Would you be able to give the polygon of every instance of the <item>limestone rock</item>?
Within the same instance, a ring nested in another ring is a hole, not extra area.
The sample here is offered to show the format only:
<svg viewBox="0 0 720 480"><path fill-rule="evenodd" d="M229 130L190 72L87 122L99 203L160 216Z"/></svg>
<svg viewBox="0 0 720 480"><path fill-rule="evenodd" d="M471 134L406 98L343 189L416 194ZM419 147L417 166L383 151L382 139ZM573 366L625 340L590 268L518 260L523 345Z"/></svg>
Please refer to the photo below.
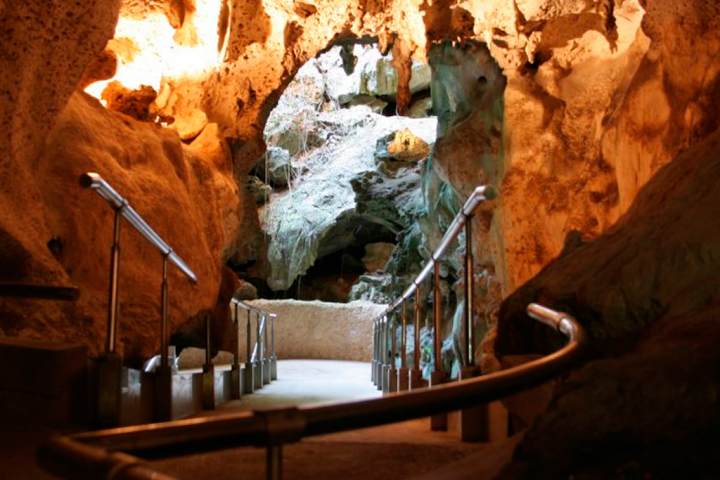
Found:
<svg viewBox="0 0 720 480"><path fill-rule="evenodd" d="M79 286L82 293L77 303L68 305L2 300L2 329L10 336L27 336L42 331L45 338L66 341L86 340L91 355L97 355L105 344L107 292L113 212L105 201L93 192L81 190L77 183L79 172L96 171L110 183L178 254L196 273L200 281L193 285L174 267L170 267L170 324L173 329L200 311L213 309L218 299L222 266L218 253L232 254L231 246L238 231L237 211L239 207L237 188L227 167L223 168L202 152L183 145L175 132L108 112L95 100L78 91L59 117L48 138L47 147L37 161L36 180L42 187L42 201L36 204L36 215L43 216L48 238L57 238L62 246L56 253L54 268L67 278L66 282ZM122 247L118 351L124 352L130 364L138 364L158 352L158 307L161 278L161 254L124 222L121 235ZM27 309L42 311L42 315L27 317Z"/></svg>
<svg viewBox="0 0 720 480"><path fill-rule="evenodd" d="M0 216L1 270L3 279L50 284L67 284L70 280L46 246L52 236L44 220L42 190L35 178L38 172L37 159L41 156L48 134L80 80L86 66L102 51L108 39L112 37L120 6L120 0L104 0L88 4L64 0L51 3L35 1L19 2L3 2L0 29L3 33L3 54L0 58L0 128L0 171L3 181L0 197L3 212ZM16 325L4 330L6 334L50 338L30 323L26 325Z"/></svg>
<svg viewBox="0 0 720 480"><path fill-rule="evenodd" d="M561 342L556 336L528 320L523 310L532 300L575 315L588 331L595 359L579 370L562 389L546 414L540 418L521 445L517 464L505 478L516 478L516 473L549 467L551 478L590 472L613 472L632 460L641 471L660 476L664 465L687 468L684 458L695 458L694 450L705 451L716 440L706 440L703 433L717 430L720 421L708 399L717 397L718 352L716 347L719 337L717 296L720 286L716 273L720 262L720 229L714 221L715 205L720 205L720 130L683 153L657 173L640 192L634 204L613 228L593 241L577 247L549 265L502 305L496 348L503 354L547 351ZM587 461L583 451L612 451L614 455L604 462ZM540 446L561 441L562 459ZM672 460L661 458L668 448L674 452ZM702 470L702 464L693 464L690 471Z"/></svg>
<svg viewBox="0 0 720 480"><path fill-rule="evenodd" d="M273 193L272 187L271 187L255 176L246 177L245 187L257 205L261 205L267 203Z"/></svg>
<svg viewBox="0 0 720 480"><path fill-rule="evenodd" d="M287 187L297 173L291 162L290 154L287 150L277 147L268 147L268 150L255 167L254 172L267 183L273 186L280 187Z"/></svg>
<svg viewBox="0 0 720 480"><path fill-rule="evenodd" d="M208 120L206 114L201 110L195 109L190 114L181 116L175 119L175 120L170 127L176 130L182 140L189 140L197 137L208 124Z"/></svg>
<svg viewBox="0 0 720 480"><path fill-rule="evenodd" d="M271 204L262 213L264 229L270 237L268 256L272 269L267 283L275 290L285 290L320 257L327 255L359 241L359 237L365 238L364 242L371 241L378 227L389 224L371 213L357 211L356 195L351 184L352 179L376 170L374 155L374 145L377 138L388 135L392 130L406 126L427 142L431 142L434 128L432 120L402 120L399 126L388 118L372 114L367 108L355 107L321 115L339 125L346 119L352 119L351 126L328 147L317 151L310 151L298 165L307 169L292 189L275 195ZM396 184L417 182L397 178ZM395 201L402 203L395 194ZM389 195L392 189L386 186Z"/></svg>
<svg viewBox="0 0 720 480"><path fill-rule="evenodd" d="M362 262L368 272L374 272L383 268L387 263L395 246L394 244L388 243L373 243L365 245L365 255L362 259Z"/></svg>
<svg viewBox="0 0 720 480"><path fill-rule="evenodd" d="M372 346L368 340L372 338L373 320L381 314L386 306L358 301L347 304L308 302L293 300L256 300L252 305L277 315L275 322L275 335L278 358L329 359L359 361L369 361L372 357Z"/></svg>
<svg viewBox="0 0 720 480"><path fill-rule="evenodd" d="M135 90L125 88L120 82L114 81L109 83L102 93L102 99L105 100L108 110L120 112L133 118L140 121L147 121L152 120L150 117L150 106L157 97L157 93L152 87L144 85Z"/></svg>
<svg viewBox="0 0 720 480"><path fill-rule="evenodd" d="M324 55L320 61L323 69L327 74L327 90L330 97L337 100L342 106L355 101L354 99L360 96L379 97L395 99L398 86L398 72L391 64L393 55L383 56L378 47L357 46L353 49L353 54L356 61L352 74L343 76L340 72L332 71L332 67L338 66L340 55L340 47L336 47ZM429 65L415 61L411 68L410 92L414 93L429 89L431 76Z"/></svg>

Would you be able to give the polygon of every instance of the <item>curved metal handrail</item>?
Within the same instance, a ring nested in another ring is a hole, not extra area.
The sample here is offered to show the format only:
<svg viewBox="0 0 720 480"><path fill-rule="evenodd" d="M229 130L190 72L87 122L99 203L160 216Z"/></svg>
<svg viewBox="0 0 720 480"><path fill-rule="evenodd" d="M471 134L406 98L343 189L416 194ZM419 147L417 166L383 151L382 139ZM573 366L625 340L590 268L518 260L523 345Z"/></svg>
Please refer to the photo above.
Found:
<svg viewBox="0 0 720 480"><path fill-rule="evenodd" d="M578 363L587 347L588 339L581 325L570 315L533 304L528 307L529 315L565 335L569 341L563 348L542 358L514 368L466 380L415 391L393 393L382 398L329 405L302 407L259 412L233 414L220 417L194 419L92 432L54 438L42 446L38 453L39 463L47 470L66 479L101 479L113 473L116 480L171 479L142 464L140 459L117 451L160 457L248 445L268 447L268 459L280 459L279 450L283 444L295 442L304 437L399 422L463 408L499 399L544 382L566 371Z"/></svg>

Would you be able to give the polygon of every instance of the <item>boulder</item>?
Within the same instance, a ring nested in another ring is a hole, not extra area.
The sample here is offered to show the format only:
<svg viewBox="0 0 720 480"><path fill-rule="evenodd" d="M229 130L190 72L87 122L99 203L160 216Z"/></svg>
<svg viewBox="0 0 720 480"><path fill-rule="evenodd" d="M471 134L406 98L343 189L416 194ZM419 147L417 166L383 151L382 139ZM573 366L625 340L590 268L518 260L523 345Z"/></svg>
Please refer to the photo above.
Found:
<svg viewBox="0 0 720 480"><path fill-rule="evenodd" d="M383 269L387 263L395 247L395 245L391 243L386 243L381 242L377 243L365 244L365 254L362 258L362 262L368 272L374 272Z"/></svg>
<svg viewBox="0 0 720 480"><path fill-rule="evenodd" d="M407 202L412 189L418 185L419 176L415 173L406 178L400 174L390 180L395 184L380 186L378 181L386 176L377 171L374 146L378 138L386 136L396 129L409 128L428 144L434 136L434 121L430 119L420 120L402 119L400 123L372 113L367 107L355 107L351 110L344 109L333 113L321 113L321 118L331 119L334 124L341 125L345 119L352 119L351 126L326 147L308 152L299 166L307 168L290 191L277 194L263 212L264 229L270 237L268 256L271 266L268 284L275 290L285 290L314 263L315 259L332 253L350 245L362 245L383 234L383 227L398 232L397 221L385 217L397 217L398 213L387 213L387 209L412 208ZM367 185L369 208L365 207L365 199L359 199L355 189L358 184ZM370 190L386 196L378 201L384 206L377 208L372 206L373 196ZM398 187L402 187L400 196Z"/></svg>
<svg viewBox="0 0 720 480"><path fill-rule="evenodd" d="M270 146L254 168L255 174L273 187L286 187L297 174L296 170L293 166L291 160L290 153L286 150L282 148Z"/></svg>
<svg viewBox="0 0 720 480"><path fill-rule="evenodd" d="M536 301L574 315L591 336L590 363L577 370L557 392L547 412L538 419L518 448L516 462L500 479L521 478L529 471L545 471L548 478L566 478L569 474L591 478L610 476L629 468L643 477L662 478L667 471L681 471L690 478L701 478L718 465L715 456L705 454L720 445L717 403L720 329L718 325L720 281L716 273L720 267L720 230L712 206L720 205L720 129L704 141L687 150L663 168L643 188L629 211L608 231L592 241L574 245L505 301L501 309L496 348L502 355L547 352L562 343L558 336L528 319L524 311L529 302Z"/></svg>

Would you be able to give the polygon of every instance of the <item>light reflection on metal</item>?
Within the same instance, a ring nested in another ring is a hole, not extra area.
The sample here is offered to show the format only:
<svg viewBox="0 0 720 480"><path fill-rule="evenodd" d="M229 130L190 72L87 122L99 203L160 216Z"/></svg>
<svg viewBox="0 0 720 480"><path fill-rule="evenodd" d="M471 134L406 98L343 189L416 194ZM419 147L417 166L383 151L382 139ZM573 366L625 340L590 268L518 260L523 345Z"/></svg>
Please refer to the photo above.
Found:
<svg viewBox="0 0 720 480"><path fill-rule="evenodd" d="M442 295L440 285L440 267L439 263L434 263L433 299L434 321L434 332L433 336L434 342L434 371L439 373L442 369L441 355L442 343Z"/></svg>
<svg viewBox="0 0 720 480"><path fill-rule="evenodd" d="M161 251L162 255L167 255L170 261L174 263L180 270L194 282L198 281L197 276L172 249L144 220L129 204L126 199L121 196L97 173L88 172L81 175L79 181L81 186L93 189L114 208L119 211L128 222L152 244Z"/></svg>
<svg viewBox="0 0 720 480"><path fill-rule="evenodd" d="M465 264L465 297L463 321L465 339L464 348L464 358L465 366L474 366L474 344L473 307L474 303L473 292L473 276L472 231L472 222L468 220L465 225L465 237L466 241Z"/></svg>

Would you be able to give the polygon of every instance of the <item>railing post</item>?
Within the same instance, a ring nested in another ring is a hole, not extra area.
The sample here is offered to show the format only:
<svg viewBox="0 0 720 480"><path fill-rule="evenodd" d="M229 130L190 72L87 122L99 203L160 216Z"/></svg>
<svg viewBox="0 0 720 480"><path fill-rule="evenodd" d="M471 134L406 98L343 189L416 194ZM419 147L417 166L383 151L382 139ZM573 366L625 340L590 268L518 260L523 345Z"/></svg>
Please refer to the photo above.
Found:
<svg viewBox="0 0 720 480"><path fill-rule="evenodd" d="M420 286L418 285L415 290L414 313L414 337L413 368L410 373L409 377L409 388L412 390L424 387L422 379L422 372L420 369L420 358L421 350L420 342L422 306L421 305L421 295Z"/></svg>
<svg viewBox="0 0 720 480"><path fill-rule="evenodd" d="M472 216L466 217L465 230L466 243L465 262L465 294L464 315L465 347L464 356L465 366L474 367L474 343L473 320L473 306L474 302L473 295L474 271L473 266L472 243L472 228L471 224Z"/></svg>
<svg viewBox="0 0 720 480"><path fill-rule="evenodd" d="M253 360L254 371L255 369L254 378L255 383L253 387L257 390L261 389L264 385L263 374L263 369L262 334L262 324L260 312L256 312L256 337L255 348L252 353L256 354Z"/></svg>
<svg viewBox="0 0 720 480"><path fill-rule="evenodd" d="M118 300L120 245L121 207L114 209L113 242L111 248L108 307L108 319L105 354L98 358L97 367L97 402L95 423L98 428L108 428L119 425L121 402L123 358L116 351Z"/></svg>
<svg viewBox="0 0 720 480"><path fill-rule="evenodd" d="M203 364L203 408L207 410L215 409L215 367L212 362L211 345L211 316L206 314L205 321L206 345L206 361L204 366Z"/></svg>
<svg viewBox="0 0 720 480"><path fill-rule="evenodd" d="M268 445L266 453L266 480L282 480L282 445Z"/></svg>
<svg viewBox="0 0 720 480"><path fill-rule="evenodd" d="M159 422L172 420L172 371L168 361L168 338L167 334L168 324L168 288L168 260L169 254L163 254L161 297L161 342L160 351L161 363L155 370L154 420Z"/></svg>
<svg viewBox="0 0 720 480"><path fill-rule="evenodd" d="M440 283L440 265L438 260L435 260L434 267L433 297L434 317L434 368L430 378L430 386L432 387L440 384L445 381L445 375L442 369L442 359L441 355L442 343L442 295ZM431 416L431 430L435 431L442 430L447 430L447 415L443 413Z"/></svg>
<svg viewBox="0 0 720 480"><path fill-rule="evenodd" d="M465 341L463 355L464 364L460 372L459 381L465 380L475 377L480 373L475 365L474 354L473 294L474 274L472 246L472 216L466 216L465 230L466 248L464 261L465 271L465 299L463 317L463 326ZM459 426L461 440L466 442L485 441L489 439L488 425L490 420L490 404L482 404L460 410Z"/></svg>
<svg viewBox="0 0 720 480"><path fill-rule="evenodd" d="M263 314L264 333L262 342L264 343L262 351L263 351L263 385L271 383L271 362L269 344L269 334L268 315Z"/></svg>
<svg viewBox="0 0 720 480"><path fill-rule="evenodd" d="M252 337L251 316L251 311L247 309L246 338L246 358L244 374L243 389L243 393L249 394L254 392L255 385L254 375L255 373L252 360L251 341Z"/></svg>
<svg viewBox="0 0 720 480"><path fill-rule="evenodd" d="M398 371L397 384L398 391L404 391L409 389L409 372L406 359L407 353L407 321L406 300L403 300L402 305L402 319L401 326L402 330L401 335L401 367Z"/></svg>
<svg viewBox="0 0 720 480"><path fill-rule="evenodd" d="M277 372L277 357L275 337L275 322L276 314L270 314L271 324L271 342L272 346L271 365L271 374L270 376L271 380L277 380L278 377Z"/></svg>
<svg viewBox="0 0 720 480"><path fill-rule="evenodd" d="M109 282L108 325L106 341L106 353L116 353L117 326L118 306L119 271L120 251L120 239L121 217L122 207L114 209L113 242L111 248L110 278Z"/></svg>
<svg viewBox="0 0 720 480"><path fill-rule="evenodd" d="M380 363L381 366L378 389L387 392L387 384L386 380L387 376L387 371L389 367L387 363L388 349L388 338L387 315L383 314L381 321L381 333L380 352L381 356Z"/></svg>
<svg viewBox="0 0 720 480"><path fill-rule="evenodd" d="M240 399L242 396L242 371L240 363L240 356L239 356L241 347L240 342L240 321L238 309L240 304L234 302L234 314L236 339L235 350L233 358L233 364L231 370L231 399Z"/></svg>
<svg viewBox="0 0 720 480"><path fill-rule="evenodd" d="M375 384L378 390L382 390L383 361L383 352L382 347L383 333L382 316L376 320L377 327L376 342L376 352L375 375Z"/></svg>
<svg viewBox="0 0 720 480"><path fill-rule="evenodd" d="M377 319L373 319L373 333L372 348L371 371L371 380L375 386L377 385L375 373L377 358Z"/></svg>
<svg viewBox="0 0 720 480"><path fill-rule="evenodd" d="M386 381L386 389L384 385L383 393L392 393L397 391L396 349L396 332L396 314L394 311L388 313L388 325L390 338L389 345L389 350L387 359L388 367Z"/></svg>

